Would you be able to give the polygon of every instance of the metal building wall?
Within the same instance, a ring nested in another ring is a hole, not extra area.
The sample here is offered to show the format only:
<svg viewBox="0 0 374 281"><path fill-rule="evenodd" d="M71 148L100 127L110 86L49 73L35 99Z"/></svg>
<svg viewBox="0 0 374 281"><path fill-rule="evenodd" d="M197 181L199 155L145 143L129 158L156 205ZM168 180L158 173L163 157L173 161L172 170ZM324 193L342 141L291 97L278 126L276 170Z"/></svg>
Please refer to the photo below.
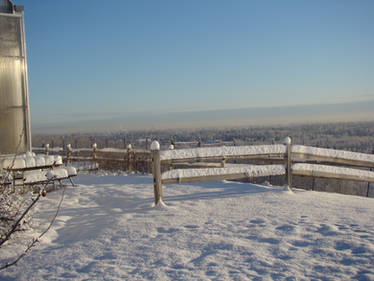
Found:
<svg viewBox="0 0 374 281"><path fill-rule="evenodd" d="M23 13L23 8L15 8L11 2L6 0L0 0L0 155L5 154L13 154L31 151L31 145L29 115L28 92L27 79L27 67L25 49Z"/></svg>

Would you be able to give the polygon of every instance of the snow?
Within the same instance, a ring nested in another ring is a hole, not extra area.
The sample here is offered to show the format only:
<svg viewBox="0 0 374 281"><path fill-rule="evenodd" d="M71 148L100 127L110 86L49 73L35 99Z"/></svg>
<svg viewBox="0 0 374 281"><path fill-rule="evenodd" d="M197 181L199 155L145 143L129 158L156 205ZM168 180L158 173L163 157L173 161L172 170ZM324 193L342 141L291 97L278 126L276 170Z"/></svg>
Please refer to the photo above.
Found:
<svg viewBox="0 0 374 281"><path fill-rule="evenodd" d="M43 170L38 170L28 171L24 172L24 182L27 183L40 182L45 181L52 178L59 179L64 179L70 176L76 175L76 171L74 167L60 167L56 168L47 170L49 171Z"/></svg>
<svg viewBox="0 0 374 281"><path fill-rule="evenodd" d="M101 149L100 149L97 151L106 152L121 153L126 153L127 150L123 149L111 148L103 148Z"/></svg>
<svg viewBox="0 0 374 281"><path fill-rule="evenodd" d="M152 142L150 148L151 151L158 150L160 150L160 146L159 142L155 140L155 141Z"/></svg>
<svg viewBox="0 0 374 281"><path fill-rule="evenodd" d="M3 159L2 167L4 168L8 168L21 169L26 167L26 163L24 159L16 157L17 158L12 157L10 158Z"/></svg>
<svg viewBox="0 0 374 281"><path fill-rule="evenodd" d="M24 158L26 165L27 168L31 167L35 167L36 166L36 162L34 158L35 157L26 157Z"/></svg>
<svg viewBox="0 0 374 281"><path fill-rule="evenodd" d="M50 171L52 176L48 176L48 178L55 177L56 179L67 178L68 176L68 172L66 168L60 167L62 168L55 168L51 170Z"/></svg>
<svg viewBox="0 0 374 281"><path fill-rule="evenodd" d="M3 157L0 161L0 170L3 169L9 168L11 167L15 169L19 169L35 167L41 167L47 165L54 165L52 164L62 165L63 163L62 157L58 155L36 155L33 153L28 153L24 154L18 155L16 157L12 156L8 157Z"/></svg>
<svg viewBox="0 0 374 281"><path fill-rule="evenodd" d="M284 165L239 165L235 166L222 168L208 168L186 169L178 169L167 171L162 174L162 179L179 179L195 177L210 176L224 175L237 174L245 174L249 177L254 177L276 175L285 175L285 169Z"/></svg>
<svg viewBox="0 0 374 281"><path fill-rule="evenodd" d="M54 158L54 163L57 165L62 165L63 163L62 157L59 155L55 155Z"/></svg>
<svg viewBox="0 0 374 281"><path fill-rule="evenodd" d="M71 166L70 166L66 167L69 177L70 176L75 176L77 175L77 171L75 167Z"/></svg>
<svg viewBox="0 0 374 281"><path fill-rule="evenodd" d="M332 166L315 164L297 163L292 166L292 170L295 171L307 171L316 172L329 173L339 175L355 176L361 178L365 179L366 178L372 178L374 181L374 172L366 170L364 170L348 168Z"/></svg>
<svg viewBox="0 0 374 281"><path fill-rule="evenodd" d="M287 144L285 145L290 144L291 144L291 138L290 137L286 137L284 140L284 144Z"/></svg>
<svg viewBox="0 0 374 281"><path fill-rule="evenodd" d="M292 152L295 153L311 154L312 155L328 157L339 158L347 160L355 160L359 161L372 162L374 163L374 155L348 151L329 149L323 148L319 148L307 146L297 145L293 145L292 148Z"/></svg>
<svg viewBox="0 0 374 281"><path fill-rule="evenodd" d="M37 170L35 171L28 171L24 173L24 183L27 183L42 182L47 180L46 172L45 171Z"/></svg>
<svg viewBox="0 0 374 281"><path fill-rule="evenodd" d="M215 147L193 148L187 149L169 150L161 151L161 160L183 159L187 159L201 157L220 157L224 158L226 156L252 155L275 154L281 154L286 152L286 146L280 144L275 145L268 145L246 146L227 146Z"/></svg>
<svg viewBox="0 0 374 281"><path fill-rule="evenodd" d="M164 206L153 207L153 181L151 176L131 175L77 175L78 187L67 187L61 211L54 226L28 256L21 260L18 265L0 272L0 280L200 280L374 280L374 206L372 198L299 190L285 192L282 188L223 181L165 186ZM44 229L53 215L62 191L58 190L42 198L34 219L34 232L26 232L22 235L35 235ZM19 241L0 249L0 264L8 261L23 249Z"/></svg>
<svg viewBox="0 0 374 281"><path fill-rule="evenodd" d="M35 165L38 166L45 166L45 158L41 155L39 155L35 157Z"/></svg>
<svg viewBox="0 0 374 281"><path fill-rule="evenodd" d="M53 165L55 161L55 159L53 155L44 155L45 163L45 165Z"/></svg>

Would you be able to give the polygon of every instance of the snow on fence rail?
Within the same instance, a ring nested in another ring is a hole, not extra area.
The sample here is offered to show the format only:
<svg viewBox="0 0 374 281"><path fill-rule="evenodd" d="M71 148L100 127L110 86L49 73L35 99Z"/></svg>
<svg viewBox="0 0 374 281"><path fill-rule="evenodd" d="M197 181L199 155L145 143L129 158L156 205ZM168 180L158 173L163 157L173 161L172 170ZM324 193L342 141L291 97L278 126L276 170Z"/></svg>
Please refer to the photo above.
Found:
<svg viewBox="0 0 374 281"><path fill-rule="evenodd" d="M165 163L176 163L179 161L187 162L194 161L198 158L200 161L204 161L204 159L211 160L217 159L217 160L245 158L254 158L252 157L260 158L261 156L265 156L265 158L280 157L284 155L286 151L286 147L283 145L259 145L255 146L230 146L212 147L198 148L188 149L168 150L160 152L160 159Z"/></svg>
<svg viewBox="0 0 374 281"><path fill-rule="evenodd" d="M160 151L160 146L158 142L154 141L151 146L152 170L154 181L154 185L155 205L162 201L163 197L162 185L164 184L222 180L226 180L267 176L278 176L285 175L287 180L288 187L292 190L292 175L296 175L317 178L324 178L357 181L374 182L374 172L360 169L356 167L374 168L374 155L338 150L319 148L297 145L291 145L291 139L287 137L284 144L247 146L194 148L174 150ZM171 168L174 163L210 161L222 161L223 164L226 160L243 160L241 159L264 160L282 160L284 164L258 165L244 165L218 168L186 169L178 169L161 172L161 165L167 165ZM354 166L357 168L338 167L331 164ZM320 165L326 162L332 165Z"/></svg>
<svg viewBox="0 0 374 281"><path fill-rule="evenodd" d="M292 154L294 158L316 160L314 161L329 162L339 164L343 164L351 166L356 166L374 168L374 155L347 151L330 149L313 147L300 145L292 145Z"/></svg>
<svg viewBox="0 0 374 281"><path fill-rule="evenodd" d="M62 155L64 162L70 163L71 162L94 162L107 167L115 166L128 171L133 172L139 171L142 172L150 172L150 151L138 149L133 149L131 145L128 145L126 149L106 148L98 149L96 144L92 144L92 148L72 148L70 144L67 145L65 149L61 148L50 148L48 144L43 148L33 148L33 151L43 152L47 155L51 153Z"/></svg>

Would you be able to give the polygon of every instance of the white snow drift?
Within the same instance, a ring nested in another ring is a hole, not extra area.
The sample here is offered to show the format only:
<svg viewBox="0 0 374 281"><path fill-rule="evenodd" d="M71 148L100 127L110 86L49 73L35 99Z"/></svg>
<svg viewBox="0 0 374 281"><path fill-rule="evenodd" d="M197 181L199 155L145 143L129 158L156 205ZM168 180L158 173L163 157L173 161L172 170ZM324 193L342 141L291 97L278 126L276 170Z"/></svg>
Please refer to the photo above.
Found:
<svg viewBox="0 0 374 281"><path fill-rule="evenodd" d="M153 196L153 185L151 176L81 176L76 181L80 184L78 188L68 187L62 210L53 229L34 251L16 266L0 272L0 280L200 280L374 280L374 199L361 197L297 190L291 193L277 187L268 187L232 182L214 182L178 185L166 185L165 207L152 208ZM48 194L41 203L35 218L35 233L27 232L28 236L40 232L52 216L60 195L60 191ZM0 250L0 259L2 263L10 260L23 249L18 240Z"/></svg>

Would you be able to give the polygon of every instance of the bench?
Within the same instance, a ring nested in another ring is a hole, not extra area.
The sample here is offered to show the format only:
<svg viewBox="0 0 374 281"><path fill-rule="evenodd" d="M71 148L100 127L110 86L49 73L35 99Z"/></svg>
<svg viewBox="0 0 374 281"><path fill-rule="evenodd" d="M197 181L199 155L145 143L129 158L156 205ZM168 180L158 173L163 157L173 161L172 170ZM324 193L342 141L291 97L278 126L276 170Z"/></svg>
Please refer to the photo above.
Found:
<svg viewBox="0 0 374 281"><path fill-rule="evenodd" d="M61 186L62 184L62 180L68 179L74 187L75 185L71 178L76 176L77 172L75 168L70 166L66 167L62 166L63 164L61 156L45 155L36 155L32 153L26 153L26 154L14 156L4 157L0 160L0 169L5 170L4 182L11 183L14 189L17 186L32 186L45 184L52 182L58 181Z"/></svg>

